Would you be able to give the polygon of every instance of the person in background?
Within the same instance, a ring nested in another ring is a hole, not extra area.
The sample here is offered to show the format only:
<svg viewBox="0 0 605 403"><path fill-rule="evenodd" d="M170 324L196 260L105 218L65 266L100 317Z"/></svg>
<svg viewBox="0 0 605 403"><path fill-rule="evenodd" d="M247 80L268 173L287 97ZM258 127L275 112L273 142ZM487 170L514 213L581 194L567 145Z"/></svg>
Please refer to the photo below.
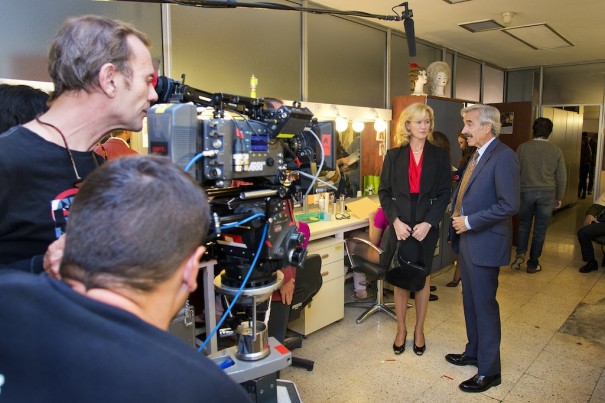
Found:
<svg viewBox="0 0 605 403"><path fill-rule="evenodd" d="M583 261L588 262L579 269L579 273L589 273L598 270L598 264L595 258L594 249L592 244L592 240L598 237L605 235L605 192L603 192L592 206L586 211L585 218L583 225L577 232L577 237L580 245Z"/></svg>
<svg viewBox="0 0 605 403"><path fill-rule="evenodd" d="M588 180L588 186L587 191L588 195L592 195L594 186L597 157L597 133L588 134L589 141L588 142L591 149L591 158L592 162Z"/></svg>
<svg viewBox="0 0 605 403"><path fill-rule="evenodd" d="M109 138L102 143L100 143L95 147L94 152L108 160L111 160L120 157L139 154L130 147L130 140L133 132L126 130L115 130L110 133Z"/></svg>
<svg viewBox="0 0 605 403"><path fill-rule="evenodd" d="M499 141L500 125L500 112L492 106L477 104L461 109L464 125L463 131L470 146L476 146L477 150L470 159L459 186L453 196L452 228L456 231L452 239L452 248L458 254L463 286L462 294L468 342L462 354L446 354L445 359L452 364L461 366L473 365L478 367L478 374L458 385L463 392L482 392L501 383L501 366L500 353L501 327L499 307L496 297L498 285L499 266L509 264L512 242L512 216L518 212L520 203L520 184L519 164L515 152Z"/></svg>
<svg viewBox="0 0 605 403"><path fill-rule="evenodd" d="M424 288L416 293L416 323L414 334L413 352L422 356L426 348L424 328L430 293L430 273L434 252L439 236L438 228L450 199L451 189L450 157L447 151L430 143L434 126L434 114L431 107L420 103L413 103L404 109L399 118L397 132L399 147L389 150L385 158L378 192L381 205L392 227L391 236L383 241L386 256L393 256L397 241L412 237L423 244L424 260L428 273ZM407 333L405 321L409 291L398 287L394 287L395 307L397 318L397 331L393 345L394 354L404 353Z"/></svg>
<svg viewBox="0 0 605 403"><path fill-rule="evenodd" d="M453 180L456 186L458 186L468 163L471 157L476 150L476 147L469 146L466 137L463 133L458 133L457 142L462 154L460 161L459 159L458 167L454 173ZM447 287L456 287L461 280L460 267L456 255L456 259L454 262L454 273L452 281L446 284ZM451 234L454 232L450 222L449 235L448 240L451 244Z"/></svg>
<svg viewBox="0 0 605 403"><path fill-rule="evenodd" d="M49 95L44 91L25 85L20 85L0 84L0 134L15 126L29 122L38 115L47 111Z"/></svg>
<svg viewBox="0 0 605 403"><path fill-rule="evenodd" d="M518 270L524 261L526 252L528 247L529 237L533 221L533 235L529 259L527 263L527 273L535 273L542 270L539 260L544 245L547 228L554 209L560 209L566 186L566 168L561 148L547 141L553 129L552 120L542 117L535 120L532 127L533 139L521 144L516 151L520 166L520 177L521 203L520 207L516 257L511 264L511 269Z"/></svg>
<svg viewBox="0 0 605 403"><path fill-rule="evenodd" d="M582 199L586 199L587 183L593 161L592 160L592 152L589 144L587 132L582 132L580 155L579 179L578 192L578 198Z"/></svg>
<svg viewBox="0 0 605 403"><path fill-rule="evenodd" d="M247 394L215 364L167 331L172 318L184 304L188 294L197 287L196 278L210 215L209 206L203 190L186 174L166 158L155 156L132 156L115 160L94 171L85 181L72 206L60 271L63 280L6 270L0 273L0 322L6 331L0 332L0 372L4 377L1 394L3 402L55 401L70 402L196 402L200 401L231 402L248 401Z"/></svg>
<svg viewBox="0 0 605 403"><path fill-rule="evenodd" d="M140 132L148 107L158 98L153 85L154 72L147 37L130 25L104 17L89 15L67 19L52 42L49 53L48 72L54 84L54 91L50 96L50 107L48 111L22 126L14 127L0 136L0 253L0 268L11 268L38 274L46 268L51 275L57 275L57 263L62 255L65 229L71 203L85 177L102 163L103 159L91 150L106 133L119 128Z"/></svg>

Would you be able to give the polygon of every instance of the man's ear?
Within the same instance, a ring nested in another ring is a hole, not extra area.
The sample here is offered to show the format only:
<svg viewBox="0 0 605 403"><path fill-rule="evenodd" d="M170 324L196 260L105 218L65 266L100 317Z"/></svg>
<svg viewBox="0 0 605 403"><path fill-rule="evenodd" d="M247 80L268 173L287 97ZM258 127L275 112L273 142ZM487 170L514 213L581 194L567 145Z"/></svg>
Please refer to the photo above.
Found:
<svg viewBox="0 0 605 403"><path fill-rule="evenodd" d="M100 88L107 96L112 98L115 96L117 89L116 83L117 75L117 71L115 65L111 63L105 63L101 68L98 75L99 79L99 84Z"/></svg>
<svg viewBox="0 0 605 403"><path fill-rule="evenodd" d="M199 246L189 258L187 262L183 271L183 284L185 284L190 292L196 291L197 287L197 276L198 276L200 260L204 253L206 249L204 246Z"/></svg>

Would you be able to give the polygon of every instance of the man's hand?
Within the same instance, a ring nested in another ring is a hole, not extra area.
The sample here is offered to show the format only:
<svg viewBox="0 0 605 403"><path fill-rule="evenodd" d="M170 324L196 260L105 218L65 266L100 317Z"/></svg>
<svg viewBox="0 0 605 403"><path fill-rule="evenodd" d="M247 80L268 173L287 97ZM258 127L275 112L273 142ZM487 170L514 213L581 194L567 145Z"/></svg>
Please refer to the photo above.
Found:
<svg viewBox="0 0 605 403"><path fill-rule="evenodd" d="M589 215L586 216L584 222L584 226L587 226L595 222L599 223L595 216L589 214Z"/></svg>
<svg viewBox="0 0 605 403"><path fill-rule="evenodd" d="M396 218L393 224L393 227L395 230L396 235L398 240L405 240L411 235L412 231L412 229L407 224L403 222L398 218Z"/></svg>
<svg viewBox="0 0 605 403"><path fill-rule="evenodd" d="M561 206L562 205L562 201L560 200L555 200L554 205L554 210L559 209Z"/></svg>
<svg viewBox="0 0 605 403"><path fill-rule="evenodd" d="M427 235L431 227L430 223L425 222L421 222L423 223L416 224L413 229L412 236L419 241L423 241Z"/></svg>
<svg viewBox="0 0 605 403"><path fill-rule="evenodd" d="M460 234L467 231L468 230L466 226L465 220L466 216L458 216L452 218L452 225L455 230L457 234Z"/></svg>
<svg viewBox="0 0 605 403"><path fill-rule="evenodd" d="M43 265L44 269L49 276L56 279L60 279L59 269L63 255L65 246L65 235L61 235L57 240L50 244L44 256Z"/></svg>
<svg viewBox="0 0 605 403"><path fill-rule="evenodd" d="M294 291L295 289L295 282L292 278L289 282L285 283L281 286L279 292L280 290L281 299L282 303L286 305L291 305Z"/></svg>

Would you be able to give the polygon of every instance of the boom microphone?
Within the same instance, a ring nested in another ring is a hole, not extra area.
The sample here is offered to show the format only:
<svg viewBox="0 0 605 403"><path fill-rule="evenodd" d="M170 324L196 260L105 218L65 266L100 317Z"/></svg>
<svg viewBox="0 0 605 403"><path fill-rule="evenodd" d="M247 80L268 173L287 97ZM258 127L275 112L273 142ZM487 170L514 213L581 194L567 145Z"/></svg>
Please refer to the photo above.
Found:
<svg viewBox="0 0 605 403"><path fill-rule="evenodd" d="M409 56L414 58L416 55L415 32L414 27L414 22L411 17L404 17L404 28L408 46Z"/></svg>

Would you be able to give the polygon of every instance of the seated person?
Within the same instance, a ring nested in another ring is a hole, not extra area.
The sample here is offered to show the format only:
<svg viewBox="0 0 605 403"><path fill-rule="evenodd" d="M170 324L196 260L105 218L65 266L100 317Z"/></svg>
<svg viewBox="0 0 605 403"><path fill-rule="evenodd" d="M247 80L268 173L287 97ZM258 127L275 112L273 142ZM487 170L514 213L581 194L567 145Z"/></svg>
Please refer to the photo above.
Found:
<svg viewBox="0 0 605 403"><path fill-rule="evenodd" d="M594 249L592 243L592 239L605 235L605 191L599 197L595 203L587 210L583 226L578 230L577 235L581 250L582 257L586 264L578 270L582 273L588 273L592 271L598 270L598 264L595 258Z"/></svg>
<svg viewBox="0 0 605 403"><path fill-rule="evenodd" d="M349 237L355 237L367 240L378 247L380 247L382 235L384 231L389 225L386 216L381 207L370 213L368 217L369 221L368 231L354 231ZM352 248L349 252L353 255L357 255L370 262L380 264L380 258L378 252L374 249L362 243L351 243ZM366 275L363 273L353 272L354 284L354 291L353 300L362 300L369 297L367 289Z"/></svg>
<svg viewBox="0 0 605 403"><path fill-rule="evenodd" d="M205 194L191 178L165 158L154 156L132 156L115 160L95 170L84 182L71 209L64 252L59 272L63 280L56 280L46 275L36 276L19 271L5 270L0 273L0 322L4 331L0 331L0 372L4 379L0 400L10 402L58 401L65 402L196 402L200 401L231 402L249 401L247 393L214 364L181 340L166 332L171 320L195 288L200 258L204 252L203 239L207 231L210 212Z"/></svg>

